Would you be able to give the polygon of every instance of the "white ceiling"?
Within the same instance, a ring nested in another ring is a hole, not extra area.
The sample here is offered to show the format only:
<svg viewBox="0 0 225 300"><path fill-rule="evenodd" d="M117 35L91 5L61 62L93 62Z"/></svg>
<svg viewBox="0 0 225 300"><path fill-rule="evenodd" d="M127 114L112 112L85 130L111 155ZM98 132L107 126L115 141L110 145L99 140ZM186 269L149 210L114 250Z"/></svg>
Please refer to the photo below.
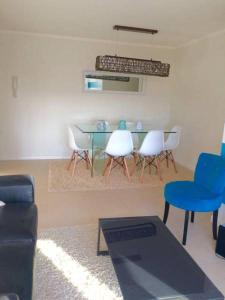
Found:
<svg viewBox="0 0 225 300"><path fill-rule="evenodd" d="M0 0L0 30L8 30L37 33L65 36L100 39L145 44L149 44L175 47L190 42L191 40L200 38L215 32L225 30L225 0ZM116 24L139 27L159 29L159 34L152 36L153 35L125 32L112 30L112 26Z"/></svg>

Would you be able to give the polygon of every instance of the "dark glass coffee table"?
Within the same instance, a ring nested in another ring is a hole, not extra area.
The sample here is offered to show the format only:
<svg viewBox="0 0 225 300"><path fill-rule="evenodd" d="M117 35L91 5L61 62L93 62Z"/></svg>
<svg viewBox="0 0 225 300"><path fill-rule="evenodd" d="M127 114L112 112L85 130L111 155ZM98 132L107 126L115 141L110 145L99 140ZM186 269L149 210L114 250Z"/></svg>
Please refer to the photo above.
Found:
<svg viewBox="0 0 225 300"><path fill-rule="evenodd" d="M117 276L124 300L176 299L177 300L222 300L224 297L182 246L163 223L157 216L148 216L144 217L107 218L99 219L97 255L110 255ZM100 246L101 230L102 231L109 250L100 250Z"/></svg>

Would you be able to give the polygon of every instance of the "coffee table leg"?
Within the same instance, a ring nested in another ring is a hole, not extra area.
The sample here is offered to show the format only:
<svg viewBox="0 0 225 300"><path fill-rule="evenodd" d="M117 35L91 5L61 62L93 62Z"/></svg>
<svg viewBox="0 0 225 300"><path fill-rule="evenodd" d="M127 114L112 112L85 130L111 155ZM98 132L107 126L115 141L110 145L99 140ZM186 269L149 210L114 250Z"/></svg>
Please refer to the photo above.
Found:
<svg viewBox="0 0 225 300"><path fill-rule="evenodd" d="M100 222L98 222L98 230L97 245L97 256L101 255L100 254Z"/></svg>
<svg viewBox="0 0 225 300"><path fill-rule="evenodd" d="M100 222L98 222L98 230L97 245L97 256L102 255L104 256L109 255L109 251L108 250L104 250L100 251L100 241L101 233Z"/></svg>

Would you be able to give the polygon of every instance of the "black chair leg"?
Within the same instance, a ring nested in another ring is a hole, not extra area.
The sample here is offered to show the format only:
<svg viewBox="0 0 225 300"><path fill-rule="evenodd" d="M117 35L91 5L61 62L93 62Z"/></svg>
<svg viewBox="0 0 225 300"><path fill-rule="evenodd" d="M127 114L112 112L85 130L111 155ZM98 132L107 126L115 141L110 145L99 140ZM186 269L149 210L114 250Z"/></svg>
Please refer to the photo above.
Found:
<svg viewBox="0 0 225 300"><path fill-rule="evenodd" d="M191 215L191 223L194 223L195 214L192 210Z"/></svg>
<svg viewBox="0 0 225 300"><path fill-rule="evenodd" d="M165 207L164 212L163 223L166 224L168 217L170 205L168 202L165 202Z"/></svg>
<svg viewBox="0 0 225 300"><path fill-rule="evenodd" d="M213 232L213 236L214 240L217 240L217 226L218 214L218 210L217 210L213 212L213 222L212 226Z"/></svg>
<svg viewBox="0 0 225 300"><path fill-rule="evenodd" d="M188 228L189 218L189 211L185 211L185 217L184 224L183 239L182 244L185 245L186 245L187 235Z"/></svg>

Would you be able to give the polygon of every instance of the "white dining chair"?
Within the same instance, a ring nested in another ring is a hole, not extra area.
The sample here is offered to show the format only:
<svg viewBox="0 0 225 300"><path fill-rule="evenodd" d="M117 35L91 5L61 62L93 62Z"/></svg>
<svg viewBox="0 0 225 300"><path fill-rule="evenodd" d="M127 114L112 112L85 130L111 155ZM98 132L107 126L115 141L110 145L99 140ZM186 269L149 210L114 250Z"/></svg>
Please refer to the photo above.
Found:
<svg viewBox="0 0 225 300"><path fill-rule="evenodd" d="M172 151L176 149L178 146L179 145L182 128L179 126L175 126L171 129L171 133L169 134L167 139L164 144L163 160L166 159L166 163L168 168L169 166L169 161L171 161L174 167L175 172L177 172L177 170L174 158L173 153Z"/></svg>
<svg viewBox="0 0 225 300"><path fill-rule="evenodd" d="M127 164L126 159L133 151L133 142L131 132L127 130L115 130L111 135L109 139L108 143L106 147L105 152L108 157L107 161L106 159L105 167L103 172L103 176L105 176L108 178L111 172L112 168L116 167L118 165L122 166L127 177L129 181L130 180L130 176Z"/></svg>
<svg viewBox="0 0 225 300"><path fill-rule="evenodd" d="M164 136L163 131L159 130L153 130L149 132L148 132L144 139L142 144L140 148L136 153L134 156L135 163L135 167L140 163L142 163L141 173L140 177L140 181L143 182L144 176L144 172L145 168L149 167L149 172L151 172L151 168L153 165L156 169L160 179L161 181L162 179L160 167L160 156L164 148ZM139 158L139 161L137 161L137 154Z"/></svg>
<svg viewBox="0 0 225 300"><path fill-rule="evenodd" d="M67 168L69 171L71 166L73 162L73 165L72 176L74 176L77 164L81 161L83 160L87 163L86 164L87 169L92 167L92 165L91 161L89 157L89 151L88 147L89 141L88 136L79 132L78 134L78 128L77 130L76 126L70 125L68 128L68 136L69 146L72 151L72 154ZM76 138L76 131L78 135L82 136L82 141L80 138L79 145Z"/></svg>

